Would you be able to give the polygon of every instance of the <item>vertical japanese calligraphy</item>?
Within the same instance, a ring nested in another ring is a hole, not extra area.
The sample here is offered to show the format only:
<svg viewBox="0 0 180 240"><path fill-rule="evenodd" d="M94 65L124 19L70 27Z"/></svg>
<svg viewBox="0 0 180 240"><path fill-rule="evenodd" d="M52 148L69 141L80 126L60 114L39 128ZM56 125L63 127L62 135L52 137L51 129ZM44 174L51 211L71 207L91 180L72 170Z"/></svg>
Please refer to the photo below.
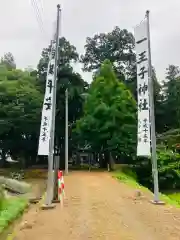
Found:
<svg viewBox="0 0 180 240"><path fill-rule="evenodd" d="M51 51L49 57L49 62L47 72L46 84L46 88L45 93L43 106L42 111L41 126L40 131L39 144L38 155L42 155L47 156L49 155L49 143L51 130L52 122L52 113L53 97L54 77L54 73L55 69L54 68L55 60L54 58L55 54L56 42L54 41L52 41L51 47Z"/></svg>
<svg viewBox="0 0 180 240"><path fill-rule="evenodd" d="M147 22L145 19L142 23L135 28L135 42L136 52L137 74L137 83L138 105L138 128L137 137L138 141L137 146L137 156L151 156L150 132L150 119L149 98L148 76L148 66L149 68L148 59L148 43L147 26Z"/></svg>

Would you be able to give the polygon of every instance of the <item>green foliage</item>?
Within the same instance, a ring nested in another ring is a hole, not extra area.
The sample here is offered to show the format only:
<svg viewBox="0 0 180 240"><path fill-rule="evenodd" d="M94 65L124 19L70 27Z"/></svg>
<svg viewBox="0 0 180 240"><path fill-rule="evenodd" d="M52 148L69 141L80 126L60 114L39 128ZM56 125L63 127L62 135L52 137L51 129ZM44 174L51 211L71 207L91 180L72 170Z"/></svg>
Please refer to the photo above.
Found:
<svg viewBox="0 0 180 240"><path fill-rule="evenodd" d="M88 142L91 146L97 149L104 151L110 151L115 152L118 154L123 153L128 154L132 154L134 151L136 140L135 131L136 133L136 103L128 89L127 89L123 83L118 81L113 70L110 62L107 59L103 64L101 68L98 76L94 80L90 86L84 107L84 115L77 123L77 131L79 135L83 140Z"/></svg>
<svg viewBox="0 0 180 240"><path fill-rule="evenodd" d="M163 144L170 149L175 149L173 148L177 149L175 148L179 149L178 148L177 144L178 146L180 142L180 130L179 128L177 129L172 129L167 131L163 133L158 135L157 140L157 141L160 145L161 143Z"/></svg>
<svg viewBox="0 0 180 240"><path fill-rule="evenodd" d="M21 215L25 208L27 207L28 203L26 199L22 198L13 198L5 201L3 208L0 212L0 233L14 220L20 215Z"/></svg>
<svg viewBox="0 0 180 240"><path fill-rule="evenodd" d="M180 170L178 160L179 162L179 154L177 153L171 152L171 150L179 152L180 134L179 130L180 124L179 120L180 118L180 99L179 95L180 89L180 80L179 75L180 71L178 66L171 65L167 68L166 79L162 84L159 90L155 96L155 105L156 131L160 134L157 134L157 141L159 150L158 153L158 157L159 179L160 189L179 189L180 185ZM151 188L153 183L152 178L151 162L147 159L141 158L136 161L136 168L137 174L141 183Z"/></svg>
<svg viewBox="0 0 180 240"><path fill-rule="evenodd" d="M172 152L173 151L159 151L158 156L158 162L159 178L159 182L162 189L176 189L180 188L180 154Z"/></svg>
<svg viewBox="0 0 180 240"><path fill-rule="evenodd" d="M1 64L4 65L5 65L8 70L11 70L16 68L16 65L14 57L12 54L13 53L7 52L9 53L5 53L4 55L1 59Z"/></svg>
<svg viewBox="0 0 180 240"><path fill-rule="evenodd" d="M65 116L65 90L68 89L68 96L69 94L68 102L68 106L69 112L68 116L69 124L69 155L71 155L74 148L77 148L78 144L76 138L76 134L72 134L72 130L74 127L76 120L82 116L84 99L82 94L85 92L88 87L88 85L82 78L79 74L74 71L71 65L72 62L77 62L79 57L75 47L68 42L64 37L59 39L59 50L58 73L57 89L56 122L56 131L55 136L56 140L56 144L61 155L60 158L61 159L60 164L62 169L64 166L64 155L65 121L64 122ZM46 76L46 71L49 57L48 56L50 51L50 47L43 49L41 58L38 65L38 70L39 76L38 83L41 87L43 93L44 92Z"/></svg>
<svg viewBox="0 0 180 240"><path fill-rule="evenodd" d="M61 81L62 79L62 77L66 77L72 73L72 69L71 64L73 62L77 62L77 61L79 57L75 47L72 45L71 45L69 41L63 37L59 39L59 46L58 51L59 49L58 56L59 54L58 65L58 76L61 76ZM39 79L42 84L45 85L46 76L48 63L49 59L49 55L51 47L51 45L50 44L47 48L43 48L40 60L38 64L38 69Z"/></svg>
<svg viewBox="0 0 180 240"><path fill-rule="evenodd" d="M180 78L178 77L174 79L169 81L165 84L166 89L167 87L166 93L165 106L168 111L168 114L166 111L166 115L167 119L166 120L168 128L179 128L180 126L180 110L179 106L180 102L180 93L179 95L180 89Z"/></svg>
<svg viewBox="0 0 180 240"><path fill-rule="evenodd" d="M118 73L122 80L123 73L130 74L133 67L135 63L135 55L133 50L134 48L135 41L132 33L129 32L125 29L120 29L119 27L115 27L112 32L96 34L93 38L88 37L86 40L85 49L85 55L81 56L81 60L84 65L84 70L89 71L95 70L99 70L102 63L107 59L111 62L116 73Z"/></svg>
<svg viewBox="0 0 180 240"><path fill-rule="evenodd" d="M179 109L180 103L180 96L179 91L180 93L180 84L179 71L180 73L179 67L173 65L169 65L168 69L167 67L166 79L163 83L161 87L161 93L159 93L158 99L157 99L155 107L156 113L156 124L157 132L162 133L172 129L176 129L180 127L180 107Z"/></svg>
<svg viewBox="0 0 180 240"><path fill-rule="evenodd" d="M111 32L105 33L96 34L92 37L87 37L85 46L85 54L81 56L81 61L83 64L83 71L93 72L95 76L97 75L99 70L102 63L107 59L111 62L113 69L118 79L126 84L136 98L136 67L135 54L134 50L135 42L133 34L126 29L121 29L116 26Z"/></svg>
<svg viewBox="0 0 180 240"><path fill-rule="evenodd" d="M162 149L157 151L157 155L158 159L157 160L158 163L159 179L160 190L171 189L179 189L180 187L180 154L174 152L170 150L164 149L163 151ZM136 162L134 169L137 175L139 182L144 185L152 189L153 180L152 177L151 162L148 158L143 158Z"/></svg>
<svg viewBox="0 0 180 240"><path fill-rule="evenodd" d="M50 46L43 49L41 58L38 65L38 71L35 70L30 73L29 72L16 69L14 58L11 53L6 53L1 60L0 69L0 146L2 158L1 165L5 166L5 157L7 153L10 153L13 159L21 161L21 168L29 165L35 162L36 158L40 126L42 106L45 87L47 66L49 58ZM71 135L75 122L82 114L82 107L84 100L82 95L88 87L88 85L78 73L74 72L71 63L77 61L79 57L75 47L63 37L59 39L59 49L58 72L57 95L56 133L55 134L56 143L62 155L64 151L64 135L65 99L65 91L68 87L69 99L69 132L70 134L69 147L71 153L73 146L77 146L77 143ZM61 156L61 163L63 163L63 156Z"/></svg>
<svg viewBox="0 0 180 240"><path fill-rule="evenodd" d="M43 97L42 93L40 91L35 78L20 70L15 69L9 70L5 68L0 68L0 72L3 71L4 76L7 78L1 81L0 82L0 148L6 153L10 151L15 157L22 154L22 152L26 152L27 155L31 155L29 151L33 151L36 156L37 140L39 133L40 120L41 116L41 112Z"/></svg>

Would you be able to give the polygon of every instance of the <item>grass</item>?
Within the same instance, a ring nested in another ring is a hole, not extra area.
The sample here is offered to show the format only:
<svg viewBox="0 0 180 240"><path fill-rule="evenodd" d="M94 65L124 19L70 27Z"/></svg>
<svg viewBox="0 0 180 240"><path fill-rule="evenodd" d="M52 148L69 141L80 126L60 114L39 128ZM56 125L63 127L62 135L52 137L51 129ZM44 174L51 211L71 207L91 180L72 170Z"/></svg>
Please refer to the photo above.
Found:
<svg viewBox="0 0 180 240"><path fill-rule="evenodd" d="M174 192L176 193L166 194L166 196L169 196L167 197L174 201L178 202L178 205L180 205L180 193L178 192L179 193Z"/></svg>
<svg viewBox="0 0 180 240"><path fill-rule="evenodd" d="M113 173L113 177L122 182L133 188L140 189L145 192L149 192L149 193L153 194L149 189L141 185L137 182L136 175L130 170L125 168L125 169L118 170ZM174 206L178 208L180 208L180 193L176 193L166 194L167 195L160 193L160 200L164 201L166 204Z"/></svg>
<svg viewBox="0 0 180 240"><path fill-rule="evenodd" d="M12 199L5 200L3 204L2 209L0 212L0 234L2 233L4 229L8 227L10 223L11 223L20 216L28 205L28 203L27 199L23 198L10 198Z"/></svg>

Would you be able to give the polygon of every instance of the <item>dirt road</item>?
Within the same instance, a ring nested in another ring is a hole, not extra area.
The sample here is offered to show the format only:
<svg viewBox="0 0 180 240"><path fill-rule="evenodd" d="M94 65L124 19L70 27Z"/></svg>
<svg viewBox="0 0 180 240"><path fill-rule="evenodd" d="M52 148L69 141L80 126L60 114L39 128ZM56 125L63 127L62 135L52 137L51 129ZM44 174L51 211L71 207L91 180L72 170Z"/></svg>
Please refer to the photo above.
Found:
<svg viewBox="0 0 180 240"><path fill-rule="evenodd" d="M115 180L107 173L74 172L65 178L66 197L67 199L63 208L59 205L54 210L41 211L35 216L33 227L28 229L24 229L19 232L16 237L16 240L58 240L62 239L69 240L86 240L86 239L101 240L180 240L180 210L164 206L156 206L151 204L146 197L138 200L134 200L135 190ZM26 220L32 222L32 216L30 212L26 216Z"/></svg>

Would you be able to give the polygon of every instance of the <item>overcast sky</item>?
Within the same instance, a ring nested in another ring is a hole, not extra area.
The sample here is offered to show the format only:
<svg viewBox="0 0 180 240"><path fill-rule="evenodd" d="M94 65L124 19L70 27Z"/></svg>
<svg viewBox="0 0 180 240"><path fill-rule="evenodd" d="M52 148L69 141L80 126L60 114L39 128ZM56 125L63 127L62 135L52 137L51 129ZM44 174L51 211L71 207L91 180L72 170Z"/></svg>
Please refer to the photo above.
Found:
<svg viewBox="0 0 180 240"><path fill-rule="evenodd" d="M44 25L45 33L42 33L30 0L1 0L0 7L0 57L6 52L13 52L18 68L24 68L30 65L36 68L42 48L47 46L51 38L53 30L53 23L56 17L56 6L59 2L62 7L62 35L66 37L72 44L76 46L79 53L83 53L83 47L87 36L92 36L96 33L111 31L116 25L122 28L126 28L133 32L133 27L141 21L144 17L146 10L150 10L151 30L152 60L159 78L163 78L166 67L170 64L175 64L180 65L180 30L179 26L180 20L180 13L179 15L180 4L180 0L60 0L36 0L40 9ZM90 78L87 73L83 75L89 82ZM80 71L80 65L76 69ZM42 9L40 3L42 3Z"/></svg>

